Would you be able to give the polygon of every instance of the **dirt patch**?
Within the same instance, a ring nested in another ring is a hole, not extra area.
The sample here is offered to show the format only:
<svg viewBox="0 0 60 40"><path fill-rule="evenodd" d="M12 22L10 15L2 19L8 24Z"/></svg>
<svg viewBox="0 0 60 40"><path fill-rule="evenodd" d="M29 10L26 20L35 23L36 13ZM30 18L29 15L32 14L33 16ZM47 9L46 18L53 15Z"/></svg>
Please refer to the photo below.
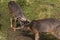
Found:
<svg viewBox="0 0 60 40"><path fill-rule="evenodd" d="M27 36L25 36L20 32L22 31L18 31L18 30L14 32L14 31L10 29L8 32L7 40L32 40L32 38Z"/></svg>

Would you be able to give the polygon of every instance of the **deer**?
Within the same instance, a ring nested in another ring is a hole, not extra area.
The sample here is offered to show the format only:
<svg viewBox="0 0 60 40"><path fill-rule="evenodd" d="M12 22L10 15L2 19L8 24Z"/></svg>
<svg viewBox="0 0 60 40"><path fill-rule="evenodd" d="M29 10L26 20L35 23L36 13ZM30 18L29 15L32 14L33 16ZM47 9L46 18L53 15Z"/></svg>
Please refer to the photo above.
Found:
<svg viewBox="0 0 60 40"><path fill-rule="evenodd" d="M35 40L39 40L39 34L43 32L44 34L44 32L48 33L49 32L50 33L58 39L60 39L60 33L59 35L60 29L60 21L58 19L52 18L47 18L45 19L33 20L27 25L24 25L24 29L23 30L25 29L30 31L35 34ZM15 28L17 30L22 28Z"/></svg>
<svg viewBox="0 0 60 40"><path fill-rule="evenodd" d="M10 22L11 26L10 24L11 28L12 28L15 30L14 28L16 28L16 21L18 20L20 23L22 27L21 28L25 27L24 26L22 22L29 22L25 16L25 15L20 5L18 4L16 4L18 3L14 1L10 1L8 4L9 11L11 15L10 16ZM14 17L15 23L14 21L14 26L13 28L12 20L13 20L12 17Z"/></svg>

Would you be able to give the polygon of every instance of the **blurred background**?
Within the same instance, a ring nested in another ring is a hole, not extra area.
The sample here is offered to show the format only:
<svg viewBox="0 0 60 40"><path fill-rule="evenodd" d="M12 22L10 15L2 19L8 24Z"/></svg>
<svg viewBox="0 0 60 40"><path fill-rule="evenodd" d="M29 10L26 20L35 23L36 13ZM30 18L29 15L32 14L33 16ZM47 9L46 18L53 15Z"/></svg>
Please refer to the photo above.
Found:
<svg viewBox="0 0 60 40"><path fill-rule="evenodd" d="M29 21L38 19L51 18L55 18L60 20L60 0L13 0L15 1L20 5L24 12L27 19L31 20ZM31 37L26 37L25 35L25 37L21 35L21 31L17 30L19 31L14 32L13 29L10 28L10 23L9 19L10 21L9 17L10 17L8 6L8 2L12 0L0 0L0 40L25 40L26 39L27 40L32 40L34 38L31 39ZM43 32L40 36L41 38L39 39L46 40L58 40L56 38L49 33L46 34L45 32L43 35ZM33 36L34 36L34 35L33 34ZM29 39L27 39L27 38L28 38Z"/></svg>

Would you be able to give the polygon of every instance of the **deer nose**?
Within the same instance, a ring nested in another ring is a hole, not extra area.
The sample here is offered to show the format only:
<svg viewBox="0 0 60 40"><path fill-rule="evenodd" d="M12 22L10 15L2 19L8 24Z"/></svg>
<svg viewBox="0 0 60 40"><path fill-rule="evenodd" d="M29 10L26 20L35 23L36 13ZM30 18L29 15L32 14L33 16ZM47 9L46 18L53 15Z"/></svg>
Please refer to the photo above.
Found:
<svg viewBox="0 0 60 40"><path fill-rule="evenodd" d="M24 25L28 25L30 22L26 20L25 22L24 20Z"/></svg>

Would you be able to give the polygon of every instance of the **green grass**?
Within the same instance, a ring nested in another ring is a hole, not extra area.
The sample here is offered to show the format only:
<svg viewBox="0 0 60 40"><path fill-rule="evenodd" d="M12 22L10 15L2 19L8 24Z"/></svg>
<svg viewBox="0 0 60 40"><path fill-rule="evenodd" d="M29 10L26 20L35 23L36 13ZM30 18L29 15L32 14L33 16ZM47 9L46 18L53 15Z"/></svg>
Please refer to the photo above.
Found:
<svg viewBox="0 0 60 40"><path fill-rule="evenodd" d="M7 28L10 27L9 24L9 16L8 9L7 2L3 2L2 4L0 1L0 16L1 14L0 19L0 25L1 23L0 30L0 40L8 40L6 39L7 35Z"/></svg>

